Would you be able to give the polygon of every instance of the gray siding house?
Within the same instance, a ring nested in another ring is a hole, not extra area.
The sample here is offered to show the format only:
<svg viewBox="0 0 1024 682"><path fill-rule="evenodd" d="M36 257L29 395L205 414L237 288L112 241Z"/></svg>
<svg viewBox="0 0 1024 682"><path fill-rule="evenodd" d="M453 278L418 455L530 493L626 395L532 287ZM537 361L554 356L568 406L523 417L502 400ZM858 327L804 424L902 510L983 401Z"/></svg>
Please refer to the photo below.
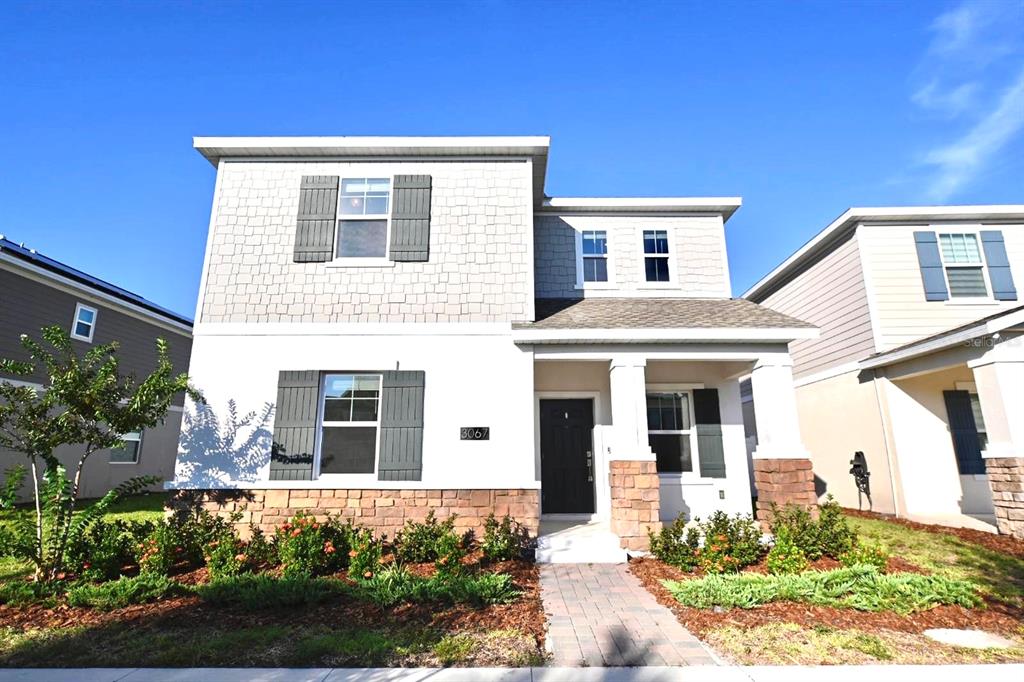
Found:
<svg viewBox="0 0 1024 682"><path fill-rule="evenodd" d="M38 339L42 327L56 325L68 330L77 351L82 354L94 345L118 341L122 372L144 377L156 366L156 338L167 340L176 371L187 371L192 341L192 320L157 305L139 296L77 270L0 236L0 357L21 360L29 360L18 339L23 333ZM97 453L90 458L83 473L82 496L95 497L126 480L139 475L153 475L166 479L172 478L182 414L182 397L176 401L163 425L126 437L127 447L121 450ZM58 457L67 464L77 459L78 447L68 446L58 451ZM6 469L19 462L18 455L0 451L0 468ZM46 377L34 376L28 380L42 385ZM16 379L0 374L0 381Z"/></svg>

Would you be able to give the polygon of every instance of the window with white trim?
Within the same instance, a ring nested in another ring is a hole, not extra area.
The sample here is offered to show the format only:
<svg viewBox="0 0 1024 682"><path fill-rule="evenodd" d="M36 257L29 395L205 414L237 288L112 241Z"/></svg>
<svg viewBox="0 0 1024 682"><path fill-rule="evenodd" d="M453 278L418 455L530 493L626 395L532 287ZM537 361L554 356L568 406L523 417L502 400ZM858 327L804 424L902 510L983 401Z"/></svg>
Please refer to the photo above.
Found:
<svg viewBox="0 0 1024 682"><path fill-rule="evenodd" d="M584 230L581 234L580 242L581 254L582 282L609 282L608 261L607 232L603 230Z"/></svg>
<svg viewBox="0 0 1024 682"><path fill-rule="evenodd" d="M648 392L646 397L649 445L656 456L658 473L687 473L696 471L697 453L691 391L674 391L672 392Z"/></svg>
<svg viewBox="0 0 1024 682"><path fill-rule="evenodd" d="M388 238L391 178L346 178L341 181L339 202L336 256L340 258L386 258Z"/></svg>
<svg viewBox="0 0 1024 682"><path fill-rule="evenodd" d="M111 449L109 462L113 463L134 464L138 463L139 459L142 441L142 433L137 431L124 434L120 437L124 442L124 447Z"/></svg>
<svg viewBox="0 0 1024 682"><path fill-rule="evenodd" d="M70 336L75 339L87 342L92 342L96 324L97 310L81 303L77 303L71 330Z"/></svg>
<svg viewBox="0 0 1024 682"><path fill-rule="evenodd" d="M642 237L644 258L645 276L646 282L669 282L671 278L669 263L669 247L668 232L664 230L643 230Z"/></svg>
<svg viewBox="0 0 1024 682"><path fill-rule="evenodd" d="M376 374L326 374L321 392L320 425L319 468L320 474L373 474L376 469L376 461L379 441L381 376Z"/></svg>
<svg viewBox="0 0 1024 682"><path fill-rule="evenodd" d="M987 298L989 294L985 273L985 264L979 236L975 233L940 233L939 238L939 245L950 297L955 298Z"/></svg>
<svg viewBox="0 0 1024 682"><path fill-rule="evenodd" d="M973 391L969 393L970 401L976 429L978 435L979 447L983 452L987 447L987 432L981 408L979 395Z"/></svg>

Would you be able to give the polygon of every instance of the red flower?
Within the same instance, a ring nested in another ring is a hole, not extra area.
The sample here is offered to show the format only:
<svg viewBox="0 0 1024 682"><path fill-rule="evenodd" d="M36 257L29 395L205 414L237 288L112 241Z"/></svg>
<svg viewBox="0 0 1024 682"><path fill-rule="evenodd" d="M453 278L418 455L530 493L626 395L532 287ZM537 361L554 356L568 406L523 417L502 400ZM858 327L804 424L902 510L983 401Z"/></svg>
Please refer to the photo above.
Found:
<svg viewBox="0 0 1024 682"><path fill-rule="evenodd" d="M301 530L297 528L292 531L291 536L293 537L297 537L301 534Z"/></svg>
<svg viewBox="0 0 1024 682"><path fill-rule="evenodd" d="M373 577L373 575L372 571L367 570L363 575L364 579L369 579Z"/></svg>
<svg viewBox="0 0 1024 682"><path fill-rule="evenodd" d="M355 550L349 550L351 551L347 554L351 558L355 558L358 554L359 553Z"/></svg>

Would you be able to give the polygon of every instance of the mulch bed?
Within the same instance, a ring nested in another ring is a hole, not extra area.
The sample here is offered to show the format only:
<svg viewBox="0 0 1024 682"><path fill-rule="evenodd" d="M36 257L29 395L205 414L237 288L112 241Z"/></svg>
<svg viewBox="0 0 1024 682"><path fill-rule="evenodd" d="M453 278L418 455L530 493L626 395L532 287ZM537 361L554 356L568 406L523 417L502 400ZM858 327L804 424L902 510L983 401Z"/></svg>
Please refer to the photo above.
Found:
<svg viewBox="0 0 1024 682"><path fill-rule="evenodd" d="M53 608L37 605L18 607L0 605L0 627L13 627L18 629L87 627L96 628L112 625L152 628L209 625L222 629L270 625L294 626L306 624L336 626L340 629L356 626L370 629L412 625L434 628L452 632L513 629L532 637L542 652L544 643L545 619L540 594L538 568L530 561L508 561L484 566L487 570L510 574L522 595L514 603L476 608L466 605L404 604L388 608L339 596L336 601L284 610L254 611L205 603L196 595L171 598L152 603L135 605L107 612L63 605ZM180 582L193 585L205 582L208 577L205 567L173 577ZM410 567L419 575L429 575L433 566Z"/></svg>
<svg viewBox="0 0 1024 682"><path fill-rule="evenodd" d="M746 628L782 622L795 623L805 627L822 626L843 629L856 629L869 632L884 630L918 633L931 628L975 628L1007 635L1018 634L1024 621L1024 610L995 600L987 600L987 608L975 609L942 605L928 610L905 616L890 612L868 612L811 605L797 602L776 602L749 609L699 609L681 606L662 584L661 580L689 580L699 576L679 570L653 558L648 557L630 561L630 570L656 599L675 614L680 623L700 637L715 629L731 626ZM902 559L887 565L887 571L913 569L921 574L926 572ZM812 568L834 568L827 559L812 564Z"/></svg>
<svg viewBox="0 0 1024 682"><path fill-rule="evenodd" d="M960 528L931 524L925 524L874 512L843 508L843 514L850 516L884 521L906 527L910 529L943 535L954 536L963 541L981 546L992 551L1001 553L1024 559L1024 540L1020 540L1008 535L990 533L974 529Z"/></svg>

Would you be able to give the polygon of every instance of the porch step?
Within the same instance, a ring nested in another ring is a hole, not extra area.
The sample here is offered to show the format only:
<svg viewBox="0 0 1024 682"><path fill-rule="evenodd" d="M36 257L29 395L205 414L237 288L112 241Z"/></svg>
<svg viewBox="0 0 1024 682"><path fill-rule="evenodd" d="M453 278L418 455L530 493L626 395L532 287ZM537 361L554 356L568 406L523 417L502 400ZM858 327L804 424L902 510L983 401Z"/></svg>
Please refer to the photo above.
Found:
<svg viewBox="0 0 1024 682"><path fill-rule="evenodd" d="M607 523L593 522L574 525L542 523L535 553L535 560L539 563L625 563L627 559L626 551L620 547L620 538L608 530Z"/></svg>

